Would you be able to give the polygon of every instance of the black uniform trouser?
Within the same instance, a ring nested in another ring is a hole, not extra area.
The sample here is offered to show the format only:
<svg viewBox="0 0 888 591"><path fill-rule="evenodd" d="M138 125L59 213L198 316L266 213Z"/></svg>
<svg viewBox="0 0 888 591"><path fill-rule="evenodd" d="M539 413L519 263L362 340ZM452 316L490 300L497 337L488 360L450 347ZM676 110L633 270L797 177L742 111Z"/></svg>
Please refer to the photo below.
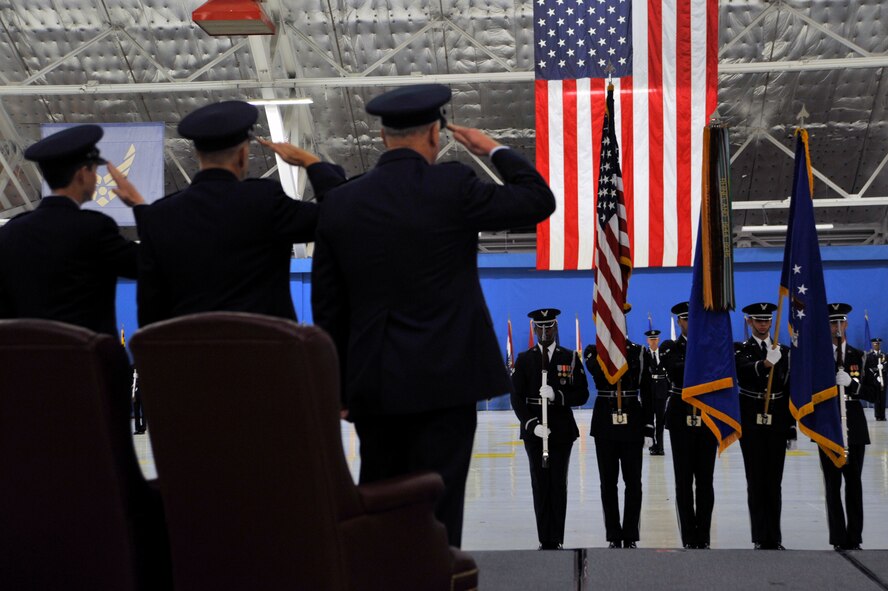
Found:
<svg viewBox="0 0 888 591"><path fill-rule="evenodd" d="M664 451L664 437L665 415L668 397L658 398L654 397L653 403L654 411L655 439L654 440L653 449L659 452Z"/></svg>
<svg viewBox="0 0 888 591"><path fill-rule="evenodd" d="M700 427L671 429L670 436L675 479L677 515L683 546L700 546L710 543L710 530L714 499L713 477L717 446L717 441L707 426L703 423Z"/></svg>
<svg viewBox="0 0 888 591"><path fill-rule="evenodd" d="M780 522L782 503L782 480L784 469L787 436L785 428L766 427L761 429L745 428L740 441L747 482L747 497L751 526L752 542L768 546L775 546L782 541Z"/></svg>
<svg viewBox="0 0 888 591"><path fill-rule="evenodd" d="M826 504L829 532L829 544L845 547L852 547L862 544L863 516L863 499L861 478L865 453L865 444L851 444L846 464L840 469L820 450L820 460L824 478L826 497ZM845 481L845 505L843 510L841 491L843 477Z"/></svg>
<svg viewBox="0 0 888 591"><path fill-rule="evenodd" d="M364 484L417 471L430 470L442 475L446 490L437 504L436 517L446 526L450 545L460 547L462 530L465 489L477 420L475 404L421 413L365 417L354 422L360 441L361 466L359 483Z"/></svg>
<svg viewBox="0 0 888 591"><path fill-rule="evenodd" d="M875 404L875 418L883 421L886 417L885 407L886 397L886 390L880 386L877 388ZM883 380L884 379L888 378L888 376L883 376Z"/></svg>
<svg viewBox="0 0 888 591"><path fill-rule="evenodd" d="M596 436L595 442L600 481L600 492L604 517L607 542L635 542L639 540L639 525L642 500L642 468L643 440L633 441L615 441ZM624 493L624 513L621 525L618 495L618 479L621 469L625 488Z"/></svg>
<svg viewBox="0 0 888 591"><path fill-rule="evenodd" d="M524 441L525 450L528 455L538 538L543 549L553 549L563 543L567 502L567 478L573 441L563 442L550 441L548 467L542 468L542 440L529 433Z"/></svg>

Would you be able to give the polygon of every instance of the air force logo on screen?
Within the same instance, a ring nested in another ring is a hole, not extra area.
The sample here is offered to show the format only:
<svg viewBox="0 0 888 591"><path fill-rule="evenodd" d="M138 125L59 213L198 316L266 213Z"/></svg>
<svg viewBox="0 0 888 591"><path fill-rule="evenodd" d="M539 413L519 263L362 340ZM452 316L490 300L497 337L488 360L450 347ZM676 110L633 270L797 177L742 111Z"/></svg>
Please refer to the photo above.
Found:
<svg viewBox="0 0 888 591"><path fill-rule="evenodd" d="M164 196L164 124L159 122L146 123L100 124L104 131L104 135L98 146L102 156L117 167L137 188L149 204ZM84 204L83 208L100 211L110 216L120 225L135 225L132 212L112 191L116 186L104 166L99 166L97 173L97 187L92 201ZM72 126L72 124L46 124L41 126L42 137L46 137ZM44 194L49 194L49 188L44 184Z"/></svg>

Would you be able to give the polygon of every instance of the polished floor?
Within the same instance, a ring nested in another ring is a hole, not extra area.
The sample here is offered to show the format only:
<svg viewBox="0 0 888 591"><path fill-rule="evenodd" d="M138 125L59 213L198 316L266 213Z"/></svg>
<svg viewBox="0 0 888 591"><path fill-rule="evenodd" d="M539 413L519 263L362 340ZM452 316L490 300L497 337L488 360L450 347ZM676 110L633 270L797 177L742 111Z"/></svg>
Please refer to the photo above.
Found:
<svg viewBox="0 0 888 591"><path fill-rule="evenodd" d="M511 411L484 411L479 413L473 458L467 485L463 548L469 550L498 550L535 549L537 544L527 459L518 435L518 422ZM824 491L816 446L806 439L800 439L798 450L788 452L783 483L783 543L789 549L829 550L824 500ZM565 548L606 547L593 439L587 435L592 411L575 411L582 436L574 445L571 461ZM716 549L751 549L744 469L739 444L734 444L717 460L715 475L716 500L712 529L712 547ZM645 548L679 548L680 544L674 504L674 483L669 438L666 434L666 456L652 457L645 453L643 473L644 495L639 546ZM888 422L874 422L871 409L866 409L872 445L867 447L863 475L865 523L863 549L888 549ZM343 444L352 473L357 475L359 443L351 424L343 423ZM138 435L134 438L145 477L156 477L148 436Z"/></svg>

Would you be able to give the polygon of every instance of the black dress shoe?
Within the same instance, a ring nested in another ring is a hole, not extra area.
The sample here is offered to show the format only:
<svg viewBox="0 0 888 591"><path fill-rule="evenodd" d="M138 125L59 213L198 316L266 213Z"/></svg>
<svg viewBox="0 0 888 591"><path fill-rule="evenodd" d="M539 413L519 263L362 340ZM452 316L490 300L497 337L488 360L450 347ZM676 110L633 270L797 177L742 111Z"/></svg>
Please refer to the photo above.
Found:
<svg viewBox="0 0 888 591"><path fill-rule="evenodd" d="M626 549L637 549L637 545L636 542L632 541L624 541L623 548Z"/></svg>
<svg viewBox="0 0 888 591"><path fill-rule="evenodd" d="M710 549L710 543L705 543L701 544L699 544L695 547L698 549Z"/></svg>
<svg viewBox="0 0 888 591"><path fill-rule="evenodd" d="M754 546L754 550L761 550L763 549L763 545L760 543L755 543Z"/></svg>
<svg viewBox="0 0 888 591"><path fill-rule="evenodd" d="M779 551L785 551L786 549L782 544L778 543L772 548Z"/></svg>
<svg viewBox="0 0 888 591"><path fill-rule="evenodd" d="M838 552L844 551L845 548L840 545L833 545L833 549Z"/></svg>
<svg viewBox="0 0 888 591"><path fill-rule="evenodd" d="M621 542L610 542L608 546L609 549L618 549L622 548L622 546Z"/></svg>
<svg viewBox="0 0 888 591"><path fill-rule="evenodd" d="M858 551L862 550L861 546L859 545L853 545L845 548L847 550L854 551Z"/></svg>
<svg viewBox="0 0 888 591"><path fill-rule="evenodd" d="M684 544L684 549L694 549L697 547L691 544Z"/></svg>

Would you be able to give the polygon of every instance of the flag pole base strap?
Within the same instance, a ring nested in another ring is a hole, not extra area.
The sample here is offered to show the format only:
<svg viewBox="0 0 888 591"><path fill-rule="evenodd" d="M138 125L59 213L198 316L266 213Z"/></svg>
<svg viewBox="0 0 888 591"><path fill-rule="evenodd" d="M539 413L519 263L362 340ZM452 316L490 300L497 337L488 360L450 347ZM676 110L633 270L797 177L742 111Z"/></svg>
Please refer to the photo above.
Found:
<svg viewBox="0 0 888 591"><path fill-rule="evenodd" d="M768 426L773 424L773 415L768 413L758 413L756 417L756 424Z"/></svg>
<svg viewBox="0 0 888 591"><path fill-rule="evenodd" d="M687 425L691 427L700 427L703 422L701 417L697 415L687 415Z"/></svg>
<svg viewBox="0 0 888 591"><path fill-rule="evenodd" d="M612 423L615 425L628 425L628 415L624 413L620 412L612 413Z"/></svg>

